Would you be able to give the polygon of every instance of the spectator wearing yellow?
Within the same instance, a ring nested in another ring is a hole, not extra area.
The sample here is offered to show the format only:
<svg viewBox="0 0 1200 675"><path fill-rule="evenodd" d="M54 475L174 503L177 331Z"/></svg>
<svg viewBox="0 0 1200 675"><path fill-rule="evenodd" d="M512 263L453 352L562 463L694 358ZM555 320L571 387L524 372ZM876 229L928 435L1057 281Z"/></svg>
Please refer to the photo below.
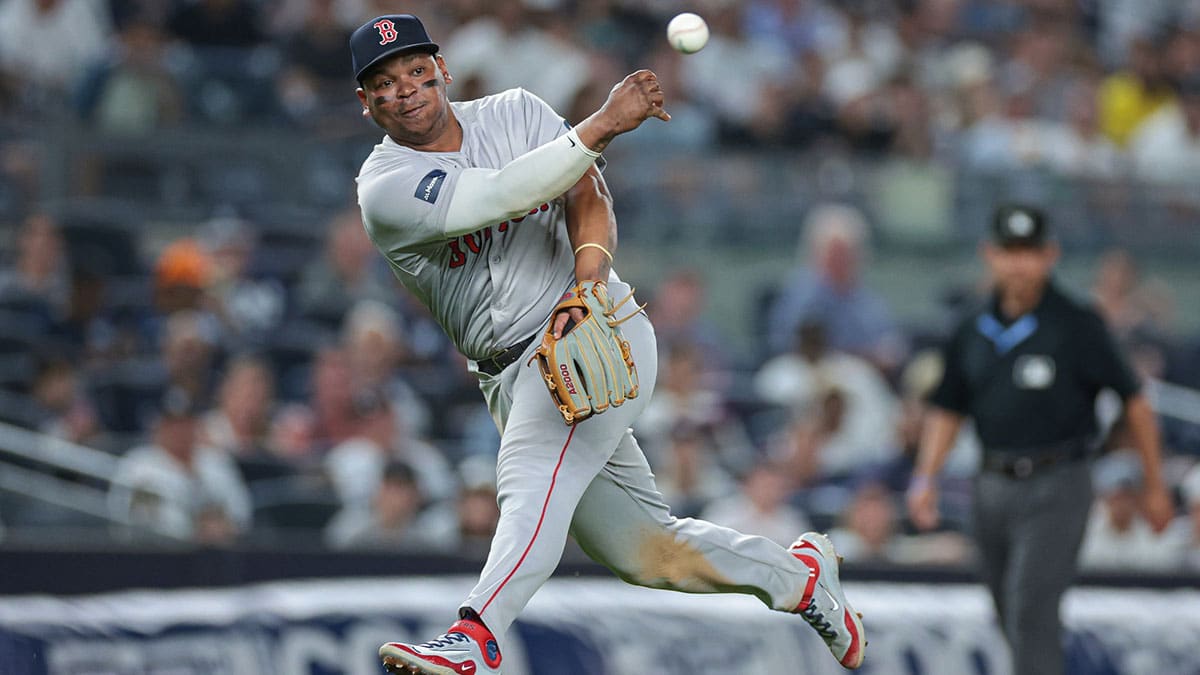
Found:
<svg viewBox="0 0 1200 675"><path fill-rule="evenodd" d="M1129 66L1108 76L1102 83L1098 95L1098 104L1103 132L1114 142L1123 148L1144 121L1173 100L1174 96L1165 75L1164 65L1156 45L1147 36L1132 39L1129 52Z"/></svg>

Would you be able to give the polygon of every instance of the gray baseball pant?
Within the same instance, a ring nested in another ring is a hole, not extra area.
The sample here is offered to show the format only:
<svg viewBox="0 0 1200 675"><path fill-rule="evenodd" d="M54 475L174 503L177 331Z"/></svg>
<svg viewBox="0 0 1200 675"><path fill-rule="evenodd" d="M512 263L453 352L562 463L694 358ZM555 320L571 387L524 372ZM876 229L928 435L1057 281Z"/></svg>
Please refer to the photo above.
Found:
<svg viewBox="0 0 1200 675"><path fill-rule="evenodd" d="M481 578L462 606L472 608L502 643L507 629L560 562L568 534L573 535L583 550L627 582L643 586L695 593L732 592L752 594L773 609L790 610L797 606L809 577L808 567L774 542L695 519L673 517L655 485L653 474L630 429L653 393L657 368L656 340L649 320L643 314L621 325L625 337L630 343L640 380L639 396L569 428L563 422L536 367L527 364L537 343L517 362L493 378L481 377L481 387L502 435L496 478L501 518ZM612 297L623 297L629 290L622 282L609 282Z"/></svg>
<svg viewBox="0 0 1200 675"><path fill-rule="evenodd" d="M1074 579L1078 556L1093 496L1088 463L1083 460L1048 467L1022 480L986 470L975 479L974 524L981 560L982 576L992 595L1002 629L1010 645L1014 673L1021 675L1060 675L1065 671L1060 604L1061 598Z"/></svg>

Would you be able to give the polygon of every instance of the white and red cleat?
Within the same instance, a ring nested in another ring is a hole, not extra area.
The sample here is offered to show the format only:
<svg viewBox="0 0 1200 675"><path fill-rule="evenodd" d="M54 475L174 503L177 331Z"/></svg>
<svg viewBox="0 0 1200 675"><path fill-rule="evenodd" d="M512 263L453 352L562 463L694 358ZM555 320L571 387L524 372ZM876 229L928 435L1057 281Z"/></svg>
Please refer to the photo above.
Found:
<svg viewBox="0 0 1200 675"><path fill-rule="evenodd" d="M811 570L800 603L793 612L803 616L822 638L841 665L849 669L858 669L862 664L866 642L861 617L847 602L841 588L839 577L839 561L831 541L824 534L809 532L800 536L787 550Z"/></svg>
<svg viewBox="0 0 1200 675"><path fill-rule="evenodd" d="M500 675L501 654L495 636L482 624L469 619L463 619L451 626L445 634L434 640L418 645L392 642L385 644L378 650L386 671L400 675Z"/></svg>

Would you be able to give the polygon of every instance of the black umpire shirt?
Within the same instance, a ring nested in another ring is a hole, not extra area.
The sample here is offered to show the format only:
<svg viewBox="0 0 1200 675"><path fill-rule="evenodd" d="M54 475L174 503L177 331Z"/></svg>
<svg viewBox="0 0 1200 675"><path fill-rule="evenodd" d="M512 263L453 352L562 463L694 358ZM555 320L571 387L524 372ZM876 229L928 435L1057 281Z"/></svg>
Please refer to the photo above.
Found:
<svg viewBox="0 0 1200 675"><path fill-rule="evenodd" d="M938 407L973 418L982 446L988 450L1031 450L1096 435L1095 399L1102 389L1111 388L1124 400L1139 392L1139 383L1099 314L1063 294L1051 280L1035 310L1009 322L998 309L998 296L960 323L944 348L945 373L929 401Z"/></svg>

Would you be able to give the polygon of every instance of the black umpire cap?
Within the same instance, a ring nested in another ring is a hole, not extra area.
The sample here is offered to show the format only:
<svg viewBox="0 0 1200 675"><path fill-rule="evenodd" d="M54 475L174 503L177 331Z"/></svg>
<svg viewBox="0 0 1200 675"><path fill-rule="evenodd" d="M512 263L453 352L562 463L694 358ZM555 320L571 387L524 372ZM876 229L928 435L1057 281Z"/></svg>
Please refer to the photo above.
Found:
<svg viewBox="0 0 1200 675"><path fill-rule="evenodd" d="M1046 215L1039 209L1027 205L1012 204L1000 206L994 213L992 223L992 238L995 244L1002 247L1040 247L1046 244L1049 236Z"/></svg>
<svg viewBox="0 0 1200 675"><path fill-rule="evenodd" d="M416 16L409 14L379 16L370 20L355 30L350 39L352 62L356 80L361 81L364 73L367 69L386 57L406 50L423 51L434 55L439 49L438 45L432 42L423 24Z"/></svg>

